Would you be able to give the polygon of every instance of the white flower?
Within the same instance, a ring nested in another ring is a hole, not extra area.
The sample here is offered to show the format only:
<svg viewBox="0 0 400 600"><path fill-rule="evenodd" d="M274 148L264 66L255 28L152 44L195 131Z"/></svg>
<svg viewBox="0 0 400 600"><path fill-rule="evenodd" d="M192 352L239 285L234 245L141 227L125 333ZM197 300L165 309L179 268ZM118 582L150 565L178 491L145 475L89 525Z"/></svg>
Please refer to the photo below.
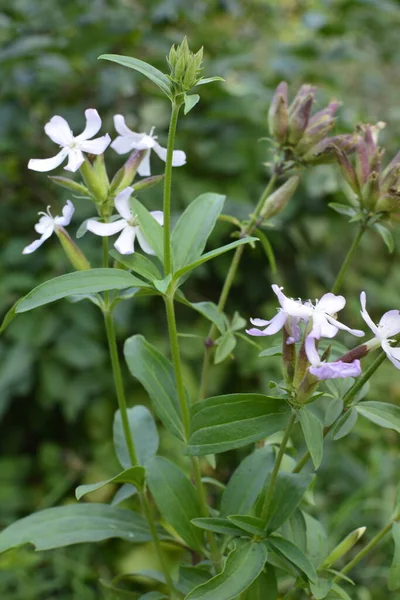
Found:
<svg viewBox="0 0 400 600"><path fill-rule="evenodd" d="M364 336L364 332L355 329L351 329L337 320L334 316L345 307L346 301L343 296L337 296L332 293L326 293L313 305L310 301L306 303L310 311L309 315L313 323L310 335L318 340L322 337L329 338L333 338L337 333L339 329L346 331L358 337Z"/></svg>
<svg viewBox="0 0 400 600"><path fill-rule="evenodd" d="M122 115L114 115L114 122L115 128L119 136L111 143L111 147L119 154L124 154L134 149L139 150L154 150L161 160L166 161L167 150L160 145L157 141L157 136L153 136L154 127L149 134L143 133L137 133L128 128ZM138 172L140 176L150 176L150 152L147 152L138 168ZM186 162L186 156L184 152L180 150L173 150L172 166L183 166Z"/></svg>
<svg viewBox="0 0 400 600"><path fill-rule="evenodd" d="M310 363L309 372L315 376L320 380L334 379L339 378L356 377L361 374L361 365L358 359L348 363L347 362L337 361L329 363L320 359L315 343L315 339L311 336L307 336L305 343L305 348L308 359Z"/></svg>
<svg viewBox="0 0 400 600"><path fill-rule="evenodd" d="M375 325L366 309L366 295L363 291L360 296L361 306L362 307L361 314L362 317L374 334L375 338L365 344L370 348L376 347L380 345L387 356L396 368L400 369L400 348L395 348L391 347L391 342L396 341L390 338L400 333L400 310L391 310L385 313L380 320L378 325Z"/></svg>
<svg viewBox="0 0 400 600"><path fill-rule="evenodd" d="M143 251L154 256L155 253L147 241L141 230L136 217L130 208L129 199L134 190L132 187L127 187L118 194L115 199L115 207L122 218L112 222L104 223L92 219L87 222L86 229L100 236L110 236L115 234L121 232L114 246L121 254L130 254L134 253L134 243L136 236ZM163 225L163 211L152 211L150 213L159 224Z"/></svg>
<svg viewBox="0 0 400 600"><path fill-rule="evenodd" d="M40 212L37 214L42 215L37 223L34 227L37 233L41 234L41 237L30 244L23 249L23 254L29 254L33 252L44 243L44 241L50 237L57 228L69 225L74 211L74 206L69 199L62 210L62 216L57 216L53 218L50 212L50 207L47 208L47 212Z"/></svg>
<svg viewBox="0 0 400 600"><path fill-rule="evenodd" d="M31 159L28 164L28 168L36 171L45 172L50 171L56 168L68 157L68 163L65 169L72 172L76 172L84 162L84 157L83 152L97 155L102 154L110 143L111 139L108 134L95 139L90 139L100 130L102 122L97 110L88 108L85 112L86 122L86 126L83 132L79 135L75 137L67 122L63 117L56 115L46 124L44 128L46 133L50 139L60 146L61 150L58 154L51 158L45 159Z"/></svg>

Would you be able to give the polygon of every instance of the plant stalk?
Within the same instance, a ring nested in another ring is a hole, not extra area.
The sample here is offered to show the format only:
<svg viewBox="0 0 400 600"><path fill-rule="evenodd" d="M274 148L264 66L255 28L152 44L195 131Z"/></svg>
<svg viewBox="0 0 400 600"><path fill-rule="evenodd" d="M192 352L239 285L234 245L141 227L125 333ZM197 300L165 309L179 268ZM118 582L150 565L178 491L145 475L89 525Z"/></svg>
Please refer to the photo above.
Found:
<svg viewBox="0 0 400 600"><path fill-rule="evenodd" d="M366 224L362 224L344 260L340 270L332 287L331 292L337 294L341 287L343 282L344 277L347 271L348 267L359 244L363 235L366 230Z"/></svg>

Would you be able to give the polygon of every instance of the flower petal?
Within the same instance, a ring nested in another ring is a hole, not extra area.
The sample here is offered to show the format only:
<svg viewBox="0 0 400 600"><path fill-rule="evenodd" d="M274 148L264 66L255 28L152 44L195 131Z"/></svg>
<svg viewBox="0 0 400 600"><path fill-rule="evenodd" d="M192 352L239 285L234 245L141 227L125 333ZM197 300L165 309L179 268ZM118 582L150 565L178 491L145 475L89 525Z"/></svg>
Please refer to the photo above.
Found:
<svg viewBox="0 0 400 600"><path fill-rule="evenodd" d="M88 140L80 142L79 147L82 151L92 154L99 155L103 153L109 145L111 141L110 135L106 134L106 135L92 140Z"/></svg>
<svg viewBox="0 0 400 600"><path fill-rule="evenodd" d="M138 242L140 246L144 252L150 255L155 255L155 253L153 249L149 243L147 241L143 233L139 227L135 228L137 229L136 233L137 233Z"/></svg>
<svg viewBox="0 0 400 600"><path fill-rule="evenodd" d="M132 187L128 186L117 195L114 202L117 210L121 216L128 222L132 218L132 212L130 206L129 200L134 190Z"/></svg>
<svg viewBox="0 0 400 600"><path fill-rule="evenodd" d="M97 110L95 109L87 109L85 112L86 121L86 125L84 130L82 133L75 137L75 140L78 141L88 140L98 133L102 125L102 121Z"/></svg>
<svg viewBox="0 0 400 600"><path fill-rule="evenodd" d="M361 309L361 315L364 320L375 336L379 336L380 332L378 327L375 325L366 309L366 295L364 291L362 291L360 295Z"/></svg>
<svg viewBox="0 0 400 600"><path fill-rule="evenodd" d="M150 151L147 151L138 168L137 171L140 176L144 177L149 176L151 175L150 166Z"/></svg>
<svg viewBox="0 0 400 600"><path fill-rule="evenodd" d="M114 115L114 126L117 132L120 136L129 138L133 143L139 143L144 135L133 131L126 125L124 116L120 114Z"/></svg>
<svg viewBox="0 0 400 600"><path fill-rule="evenodd" d="M69 126L67 122L63 117L56 115L47 123L44 128L45 132L51 140L62 147L67 146L73 141L73 133Z"/></svg>
<svg viewBox="0 0 400 600"><path fill-rule="evenodd" d="M129 152L136 147L135 146L135 145L130 138L121 136L119 136L111 143L110 147L114 150L119 154L124 154Z"/></svg>
<svg viewBox="0 0 400 600"><path fill-rule="evenodd" d="M46 159L30 159L28 163L28 168L35 171L41 172L45 172L50 171L58 167L64 160L68 154L68 148L63 148L58 154L53 157Z"/></svg>
<svg viewBox="0 0 400 600"><path fill-rule="evenodd" d="M339 328L329 323L327 319L327 315L321 312L314 311L312 316L313 324L312 329L310 335L316 339L320 339L321 337L330 338L335 337Z"/></svg>
<svg viewBox="0 0 400 600"><path fill-rule="evenodd" d="M104 237L105 236L110 236L121 231L127 224L125 220L123 219L108 223L104 223L97 221L93 219L89 219L86 224L86 229L97 235Z"/></svg>
<svg viewBox="0 0 400 600"><path fill-rule="evenodd" d="M58 225L62 226L66 226L70 224L73 214L75 209L73 203L69 200L68 199L65 205L62 210L62 216L57 216L54 220L54 222Z"/></svg>
<svg viewBox="0 0 400 600"><path fill-rule="evenodd" d="M317 302L316 307L317 308L332 315L337 313L343 309L346 303L345 299L342 295L337 296L330 292L323 295L319 301Z"/></svg>
<svg viewBox="0 0 400 600"><path fill-rule="evenodd" d="M261 327L269 325L270 321L262 319L256 318L250 318L250 320L251 324L257 327Z"/></svg>
<svg viewBox="0 0 400 600"><path fill-rule="evenodd" d="M254 328L245 331L250 335L255 336L267 336L272 335L278 332L284 325L287 319L287 314L283 311L279 311L277 315L270 321L268 326L263 330L256 329Z"/></svg>
<svg viewBox="0 0 400 600"><path fill-rule="evenodd" d="M400 311L396 310L390 310L383 315L379 323L379 328L381 329L381 333L386 337L390 337L396 335L400 332Z"/></svg>
<svg viewBox="0 0 400 600"><path fill-rule="evenodd" d="M391 347L389 342L387 340L383 340L381 345L388 358L396 368L400 369L400 348L395 348Z"/></svg>
<svg viewBox="0 0 400 600"><path fill-rule="evenodd" d="M40 238L36 240L24 248L22 252L24 254L29 254L33 252L43 244L52 234L54 230L54 226L52 226L47 229Z"/></svg>
<svg viewBox="0 0 400 600"><path fill-rule="evenodd" d="M351 363L344 363L340 361L329 363L323 363L319 366L311 366L308 371L320 380L334 379L338 378L357 377L362 373L360 361L356 360Z"/></svg>
<svg viewBox="0 0 400 600"><path fill-rule="evenodd" d="M117 240L114 244L114 246L120 253L125 255L134 253L134 239L135 241L137 227L133 227L128 225L125 226Z"/></svg>
<svg viewBox="0 0 400 600"><path fill-rule="evenodd" d="M362 330L352 329L348 327L342 323L338 321L331 316L327 314L327 321L332 325L338 328L338 329L346 331L350 333L355 336L360 337L364 336L365 334Z"/></svg>
<svg viewBox="0 0 400 600"><path fill-rule="evenodd" d="M280 304L283 309L288 315L305 319L309 318L312 312L312 308L308 306L302 304L301 301L297 301L289 298L284 295L281 288L277 285L273 283L272 288L274 292L277 296Z"/></svg>
<svg viewBox="0 0 400 600"><path fill-rule="evenodd" d="M317 366L321 365L321 360L317 351L315 339L312 335L308 335L305 341L305 349L308 360L312 366Z"/></svg>
<svg viewBox="0 0 400 600"><path fill-rule="evenodd" d="M173 150L172 166L176 167L183 166L186 162L186 155L184 151L178 150ZM160 144L156 143L154 145L154 150L161 160L166 161L167 149L162 147Z"/></svg>
<svg viewBox="0 0 400 600"><path fill-rule="evenodd" d="M34 227L35 231L41 235L47 230L49 226L53 227L53 218L46 214L43 214L40 218L37 224L34 225Z"/></svg>
<svg viewBox="0 0 400 600"><path fill-rule="evenodd" d="M162 226L163 226L164 220L164 216L163 211L151 211L150 213L157 222Z"/></svg>
<svg viewBox="0 0 400 600"><path fill-rule="evenodd" d="M84 156L81 150L76 148L69 151L68 156L68 163L66 167L63 168L71 172L76 172L84 162Z"/></svg>

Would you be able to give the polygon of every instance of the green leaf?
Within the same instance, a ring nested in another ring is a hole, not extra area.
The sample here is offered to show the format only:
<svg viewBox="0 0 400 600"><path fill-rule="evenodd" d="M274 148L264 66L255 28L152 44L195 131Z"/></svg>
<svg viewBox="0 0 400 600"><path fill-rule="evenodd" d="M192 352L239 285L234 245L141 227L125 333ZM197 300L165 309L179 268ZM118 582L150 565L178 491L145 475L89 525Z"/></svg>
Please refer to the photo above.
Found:
<svg viewBox="0 0 400 600"><path fill-rule="evenodd" d="M221 313L216 304L209 302L199 302L197 303L192 303L191 306L192 308L201 314L213 323L221 333L225 333L227 325L225 314Z"/></svg>
<svg viewBox="0 0 400 600"><path fill-rule="evenodd" d="M329 580L322 577L318 577L315 583L310 583L310 590L312 593L315 600L321 600L325 598L328 594L332 588L333 582L332 580Z"/></svg>
<svg viewBox="0 0 400 600"><path fill-rule="evenodd" d="M346 204L331 202L332 203L328 203L328 206L334 210L336 212L342 215L352 217L356 214L356 210L352 207Z"/></svg>
<svg viewBox="0 0 400 600"><path fill-rule="evenodd" d="M261 572L267 559L268 553L265 545L258 543L246 543L238 545L228 556L224 568L222 572L205 583L197 587L187 595L185 600L231 600L235 598L248 588Z"/></svg>
<svg viewBox="0 0 400 600"><path fill-rule="evenodd" d="M59 176L49 176L49 179L61 187L68 190L80 195L90 198L93 196L88 189L84 185L74 181L68 178Z"/></svg>
<svg viewBox="0 0 400 600"><path fill-rule="evenodd" d="M214 364L218 364L224 361L231 353L234 349L236 345L236 340L235 335L230 331L228 331L219 338L216 351L215 353Z"/></svg>
<svg viewBox="0 0 400 600"><path fill-rule="evenodd" d="M106 600L139 600L139 594L135 592L132 592L122 589L116 587L111 583L107 581L100 579L99 582L102 588L102 597Z"/></svg>
<svg viewBox="0 0 400 600"><path fill-rule="evenodd" d="M259 394L231 394L209 398L196 403L191 407L192 421L192 432L187 450L190 455L201 455L218 453L241 447L286 428L291 414L290 407L283 399Z"/></svg>
<svg viewBox="0 0 400 600"><path fill-rule="evenodd" d="M281 344L279 345L273 346L266 349L259 354L259 357L274 356L282 355L282 346Z"/></svg>
<svg viewBox="0 0 400 600"><path fill-rule="evenodd" d="M191 566L181 565L179 568L179 578L177 586L180 591L185 595L189 593L193 588L198 586L206 582L210 578L210 574L205 566Z"/></svg>
<svg viewBox="0 0 400 600"><path fill-rule="evenodd" d="M184 113L185 115L189 113L192 108L199 102L200 98L199 94L194 94L190 95L186 94L184 96Z"/></svg>
<svg viewBox="0 0 400 600"><path fill-rule="evenodd" d="M149 258L137 252L129 255L123 255L114 249L110 251L110 255L117 261L129 269L148 280L152 282L162 278L162 273L155 263Z"/></svg>
<svg viewBox="0 0 400 600"><path fill-rule="evenodd" d="M163 457L156 456L146 465L146 472L148 485L155 502L161 514L191 549L202 551L202 532L190 522L200 516L201 512L195 488L179 467Z"/></svg>
<svg viewBox="0 0 400 600"><path fill-rule="evenodd" d="M293 513L301 501L307 489L313 480L314 476L310 474L279 473L275 484L274 491L267 519L268 527L268 531L275 531L285 523Z"/></svg>
<svg viewBox="0 0 400 600"><path fill-rule="evenodd" d="M391 429L400 433L400 407L396 405L383 402L365 401L356 406L358 413L374 423L383 427Z"/></svg>
<svg viewBox="0 0 400 600"><path fill-rule="evenodd" d="M389 571L388 578L388 587L390 591L395 591L400 589L400 523L393 523L392 528L392 534L394 542L395 548L393 560Z"/></svg>
<svg viewBox="0 0 400 600"><path fill-rule="evenodd" d="M248 515L230 515L227 519L244 531L253 535L260 536L265 536L266 533L263 520L257 517Z"/></svg>
<svg viewBox="0 0 400 600"><path fill-rule="evenodd" d="M173 369L171 364L156 348L146 341L144 337L139 335L135 335L127 339L124 346L124 353L127 364L131 374L139 380L151 398L156 413L168 430L183 441L184 439L184 432L180 412L180 408L177 393Z"/></svg>
<svg viewBox="0 0 400 600"><path fill-rule="evenodd" d="M307 555L316 568L323 562L328 553L328 544L326 532L322 524L313 517L302 511L306 526L306 541Z"/></svg>
<svg viewBox="0 0 400 600"><path fill-rule="evenodd" d="M212 76L214 77L203 78L201 79L197 82L195 87L198 86L203 85L214 82L220 81L224 81L226 80L221 77L217 76Z"/></svg>
<svg viewBox="0 0 400 600"><path fill-rule="evenodd" d="M317 575L314 567L305 554L297 547L289 541L279 536L269 536L267 543L269 547L270 545L274 551L285 558L310 581L314 583L317 579Z"/></svg>
<svg viewBox="0 0 400 600"><path fill-rule="evenodd" d="M318 468L322 460L323 446L323 425L319 419L309 408L303 407L298 413L300 423L308 450L309 451L316 470Z"/></svg>
<svg viewBox="0 0 400 600"><path fill-rule="evenodd" d="M263 248L270 265L272 275L277 273L277 267L275 257L272 247L265 233L261 229L256 229L255 234L259 239Z"/></svg>
<svg viewBox="0 0 400 600"><path fill-rule="evenodd" d="M257 241L257 238L251 237L247 237L235 241L214 250L206 253L202 255L199 259L188 265L180 269L174 273L174 279L177 280L185 274L201 265L202 264L210 260L243 244L252 242Z"/></svg>
<svg viewBox="0 0 400 600"><path fill-rule="evenodd" d="M221 501L221 515L243 514L247 514L253 506L265 484L267 476L273 469L275 457L272 449L269 445L256 450L243 460L230 479L223 493Z"/></svg>
<svg viewBox="0 0 400 600"><path fill-rule="evenodd" d="M133 543L143 543L151 541L152 537L147 524L141 516L133 511L116 508L105 504L88 503L84 504L72 504L64 506L46 509L19 520L9 526L0 533L0 553L16 546L29 543L34 545L37 551L44 550L76 544L89 542L93 543L112 538L120 538ZM170 539L163 530L159 528L159 533L163 539Z"/></svg>
<svg viewBox="0 0 400 600"><path fill-rule="evenodd" d="M392 253L394 249L394 241L393 236L391 232L388 228L383 225L379 223L375 223L373 226L376 231L378 232L388 249L389 253Z"/></svg>
<svg viewBox="0 0 400 600"><path fill-rule="evenodd" d="M170 80L168 79L166 75L151 65L138 59L121 55L109 54L103 54L97 58L110 61L125 67L130 68L144 75L159 87L168 98L172 99L172 92Z"/></svg>
<svg viewBox="0 0 400 600"><path fill-rule="evenodd" d="M159 175L151 176L150 176L135 182L134 185L134 189L135 193L144 189L147 189L161 182L165 177L164 173Z"/></svg>
<svg viewBox="0 0 400 600"><path fill-rule="evenodd" d="M171 237L171 242L173 255L174 269L176 271L191 264L201 256L210 235L215 226L216 221L222 209L226 197L220 194L206 193L199 196L188 206L179 219L174 228Z"/></svg>
<svg viewBox="0 0 400 600"><path fill-rule="evenodd" d="M358 411L354 407L345 412L336 422L331 431L331 435L333 440L338 440L346 436L353 428L357 420L358 416Z"/></svg>
<svg viewBox="0 0 400 600"><path fill-rule="evenodd" d="M145 406L137 405L127 410L130 431L134 442L137 457L139 464L143 466L156 455L159 444L159 438L157 428L153 418L150 412ZM120 411L117 410L114 417L113 432L114 445L117 457L122 467L126 469L132 466L124 433Z"/></svg>
<svg viewBox="0 0 400 600"><path fill-rule="evenodd" d="M145 471L143 467L139 466L135 466L127 469L110 479L95 483L82 485L78 486L75 491L75 495L78 501L86 494L97 490L106 485L114 483L129 483L140 489L143 485L145 476Z"/></svg>
<svg viewBox="0 0 400 600"><path fill-rule="evenodd" d="M116 289L123 289L131 287L147 287L145 283L124 270L107 268L101 268L84 271L78 271L71 273L49 280L35 288L17 303L15 310L17 314L29 311L33 309L66 297L81 294L87 294Z"/></svg>
<svg viewBox="0 0 400 600"><path fill-rule="evenodd" d="M0 327L0 334L3 332L14 319L16 315L16 310L17 306L20 301L19 299L13 306L9 309L4 317Z"/></svg>
<svg viewBox="0 0 400 600"><path fill-rule="evenodd" d="M147 241L160 261L163 262L163 228L143 205L135 198L131 198L130 203L134 214L137 215L142 232Z"/></svg>
<svg viewBox="0 0 400 600"><path fill-rule="evenodd" d="M255 581L251 585L242 595L241 600L277 600L278 596L278 592L277 581L274 569L269 564L266 571L262 571Z"/></svg>
<svg viewBox="0 0 400 600"><path fill-rule="evenodd" d="M125 500L133 496L137 493L137 491L136 487L130 484L123 484L116 492L114 496L111 501L111 506L115 506L121 503Z"/></svg>
<svg viewBox="0 0 400 600"><path fill-rule="evenodd" d="M243 536L243 530L232 523L226 518L220 517L210 517L208 518L198 518L192 519L192 523L197 527L201 529L214 532L219 534L228 535L239 536Z"/></svg>

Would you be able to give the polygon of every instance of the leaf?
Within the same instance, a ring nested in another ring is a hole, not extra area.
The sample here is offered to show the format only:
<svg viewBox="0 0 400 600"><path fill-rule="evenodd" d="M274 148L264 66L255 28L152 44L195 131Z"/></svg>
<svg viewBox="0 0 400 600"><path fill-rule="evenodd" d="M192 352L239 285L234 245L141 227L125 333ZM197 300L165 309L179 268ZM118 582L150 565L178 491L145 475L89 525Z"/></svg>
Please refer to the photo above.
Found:
<svg viewBox="0 0 400 600"><path fill-rule="evenodd" d="M153 418L150 412L145 406L137 405L127 410L130 431L133 439L136 453L139 464L145 466L147 462L155 456L157 452L159 444L159 438L157 428ZM113 435L114 445L117 457L122 467L126 469L131 466L131 462L125 437L120 411L117 410L114 417L113 430Z"/></svg>
<svg viewBox="0 0 400 600"><path fill-rule="evenodd" d="M129 269L148 280L152 282L161 278L162 278L162 273L155 263L149 258L137 252L130 255L123 255L114 249L110 251L110 255L117 261Z"/></svg>
<svg viewBox="0 0 400 600"><path fill-rule="evenodd" d="M184 97L184 113L185 115L189 113L195 105L199 102L200 98L201 97L197 94L190 94L192 95L185 94Z"/></svg>
<svg viewBox="0 0 400 600"><path fill-rule="evenodd" d="M235 335L230 331L228 331L219 338L216 351L215 353L214 364L218 364L224 361L231 353L234 349L236 345L236 340Z"/></svg>
<svg viewBox="0 0 400 600"><path fill-rule="evenodd" d="M49 179L59 186L82 196L85 196L91 199L92 195L88 189L84 185L77 182L71 179L65 177L57 176L49 176Z"/></svg>
<svg viewBox="0 0 400 600"><path fill-rule="evenodd" d="M197 587L187 595L185 600L226 600L231 600L235 598L248 588L261 572L267 559L268 554L265 544L250 542L238 545L228 556L224 568L222 572L205 583Z"/></svg>
<svg viewBox="0 0 400 600"><path fill-rule="evenodd" d="M176 436L183 441L184 439L184 434L172 365L158 350L145 340L144 336L136 335L127 339L124 346L124 353L127 364L131 374L139 380L151 398L155 411L167 429Z"/></svg>
<svg viewBox="0 0 400 600"><path fill-rule="evenodd" d="M225 196L218 194L210 193L206 193L199 196L188 206L179 219L174 228L171 237L171 241L173 256L174 270L176 271L192 263L200 257L205 247L207 241L211 233L215 226L216 221L223 207Z"/></svg>
<svg viewBox="0 0 400 600"><path fill-rule="evenodd" d="M301 501L307 489L313 481L314 476L310 474L279 473L275 484L273 497L270 506L269 513L267 517L268 531L274 531L281 527L293 513Z"/></svg>
<svg viewBox="0 0 400 600"><path fill-rule="evenodd" d="M244 531L253 535L265 537L266 533L263 520L257 517L248 515L231 515L227 518L238 527Z"/></svg>
<svg viewBox="0 0 400 600"><path fill-rule="evenodd" d="M139 600L139 594L135 592L132 592L122 589L116 587L111 583L107 581L100 579L99 582L102 588L102 597L106 600Z"/></svg>
<svg viewBox="0 0 400 600"><path fill-rule="evenodd" d="M394 542L395 547L393 560L389 571L388 578L388 587L390 591L395 591L400 589L400 523L393 523L392 528L392 534Z"/></svg>
<svg viewBox="0 0 400 600"><path fill-rule="evenodd" d="M342 215L352 217L356 214L356 210L352 207L346 204L331 202L332 203L328 203L328 206L334 210L336 212Z"/></svg>
<svg viewBox="0 0 400 600"><path fill-rule="evenodd" d="M295 568L305 575L307 579L314 583L317 579L317 575L314 567L305 554L297 547L289 541L279 536L269 536L267 543L270 547L280 555L281 555L292 563Z"/></svg>
<svg viewBox="0 0 400 600"><path fill-rule="evenodd" d="M266 349L259 354L259 357L272 356L278 356L282 355L282 346L281 344L279 345L273 346Z"/></svg>
<svg viewBox="0 0 400 600"><path fill-rule="evenodd" d="M17 314L29 311L33 309L66 297L78 294L87 294L116 289L123 289L131 287L147 287L145 283L124 270L107 268L101 268L82 271L78 271L60 276L45 282L34 289L18 302L15 308Z"/></svg>
<svg viewBox="0 0 400 600"><path fill-rule="evenodd" d="M217 305L211 302L200 302L196 303L192 303L191 307L213 323L222 334L226 329L227 325L225 315L219 311Z"/></svg>
<svg viewBox="0 0 400 600"><path fill-rule="evenodd" d="M220 517L209 517L205 518L198 518L192 519L192 523L197 527L201 529L214 532L219 534L235 536L243 536L243 530L232 523L226 518Z"/></svg>
<svg viewBox="0 0 400 600"><path fill-rule="evenodd" d="M262 571L255 581L251 585L243 594L241 600L277 600L278 596L278 592L277 581L274 569L268 564L267 570Z"/></svg>
<svg viewBox="0 0 400 600"><path fill-rule="evenodd" d="M143 467L139 466L134 466L126 469L111 479L91 484L87 484L78 486L75 491L75 495L78 501L86 494L97 490L106 485L114 483L129 483L133 485L137 488L141 488L143 486L145 475L145 471Z"/></svg>
<svg viewBox="0 0 400 600"><path fill-rule="evenodd" d="M303 512L303 516L305 520L306 528L306 539L307 555L316 568L323 562L328 553L328 545L326 532L321 523L307 513Z"/></svg>
<svg viewBox="0 0 400 600"><path fill-rule="evenodd" d="M197 82L195 87L198 86L203 85L214 82L220 81L224 81L226 80L221 77L217 76L212 76L214 77L203 78L201 79Z"/></svg>
<svg viewBox="0 0 400 600"><path fill-rule="evenodd" d="M336 422L331 431L331 435L333 440L338 440L346 436L352 429L357 421L358 415L356 408L353 407L345 412Z"/></svg>
<svg viewBox="0 0 400 600"><path fill-rule="evenodd" d="M147 241L160 261L163 262L163 228L143 205L135 198L131 198L130 203L134 214L137 215L142 232Z"/></svg>
<svg viewBox="0 0 400 600"><path fill-rule="evenodd" d="M315 600L320 600L325 599L328 594L332 588L333 582L332 580L329 580L322 577L318 577L315 583L310 583L310 590L315 598Z"/></svg>
<svg viewBox="0 0 400 600"><path fill-rule="evenodd" d="M265 484L267 476L273 469L275 457L272 449L269 445L256 450L243 460L230 479L223 493L221 501L221 515L243 514L247 514L253 506Z"/></svg>
<svg viewBox="0 0 400 600"><path fill-rule="evenodd" d="M17 306L20 301L19 299L7 312L4 317L0 327L0 334L3 332L14 319L16 315L16 310Z"/></svg>
<svg viewBox="0 0 400 600"><path fill-rule="evenodd" d="M187 450L190 455L201 455L218 453L243 446L286 428L291 414L289 406L283 399L259 394L231 394L209 398L196 403L191 407L192 421L192 432Z"/></svg>
<svg viewBox="0 0 400 600"><path fill-rule="evenodd" d="M120 538L133 543L143 543L153 540L146 522L138 513L113 507L105 504L87 503L85 504L74 504L46 509L19 520L4 529L0 534L0 553L16 546L29 543L33 544L38 551L61 547L79 543L96 542L112 538ZM170 539L163 530L159 528L159 533L163 539Z"/></svg>
<svg viewBox="0 0 400 600"><path fill-rule="evenodd" d="M125 500L133 496L137 493L137 489L133 485L129 484L123 484L116 492L111 502L111 506L115 506L119 504Z"/></svg>
<svg viewBox="0 0 400 600"><path fill-rule="evenodd" d="M111 61L128 68L130 68L144 75L159 87L168 98L172 99L172 92L170 80L168 79L166 75L151 65L138 59L121 55L109 54L104 54L98 57L100 59Z"/></svg>
<svg viewBox="0 0 400 600"><path fill-rule="evenodd" d="M355 407L358 413L374 423L383 427L391 429L400 433L400 407L396 405L383 402L365 401Z"/></svg>
<svg viewBox="0 0 400 600"><path fill-rule="evenodd" d="M261 229L256 229L255 234L259 239L266 255L271 269L271 274L276 274L277 268L275 257L272 247L265 233Z"/></svg>
<svg viewBox="0 0 400 600"><path fill-rule="evenodd" d="M374 223L373 228L378 232L385 244L388 249L389 253L392 253L394 249L394 241L393 236L391 232L388 228L383 225L379 223Z"/></svg>
<svg viewBox="0 0 400 600"><path fill-rule="evenodd" d="M156 456L147 464L146 471L149 488L156 504L161 514L191 549L202 551L202 532L191 523L192 519L199 517L201 512L195 488L179 467L163 457Z"/></svg>
<svg viewBox="0 0 400 600"><path fill-rule="evenodd" d="M319 419L310 409L303 407L298 413L300 423L306 443L308 449L315 467L317 470L322 460L323 446L323 425Z"/></svg>
<svg viewBox="0 0 400 600"><path fill-rule="evenodd" d="M185 274L201 265L202 264L210 260L243 244L252 242L257 241L257 238L251 237L247 237L235 241L214 250L206 253L202 255L199 259L188 265L180 269L174 273L174 279L177 280Z"/></svg>
<svg viewBox="0 0 400 600"><path fill-rule="evenodd" d="M179 578L177 586L179 590L185 595L190 592L193 588L198 586L201 584L206 582L210 577L208 570L204 567L198 566L191 566L181 565L179 568Z"/></svg>

